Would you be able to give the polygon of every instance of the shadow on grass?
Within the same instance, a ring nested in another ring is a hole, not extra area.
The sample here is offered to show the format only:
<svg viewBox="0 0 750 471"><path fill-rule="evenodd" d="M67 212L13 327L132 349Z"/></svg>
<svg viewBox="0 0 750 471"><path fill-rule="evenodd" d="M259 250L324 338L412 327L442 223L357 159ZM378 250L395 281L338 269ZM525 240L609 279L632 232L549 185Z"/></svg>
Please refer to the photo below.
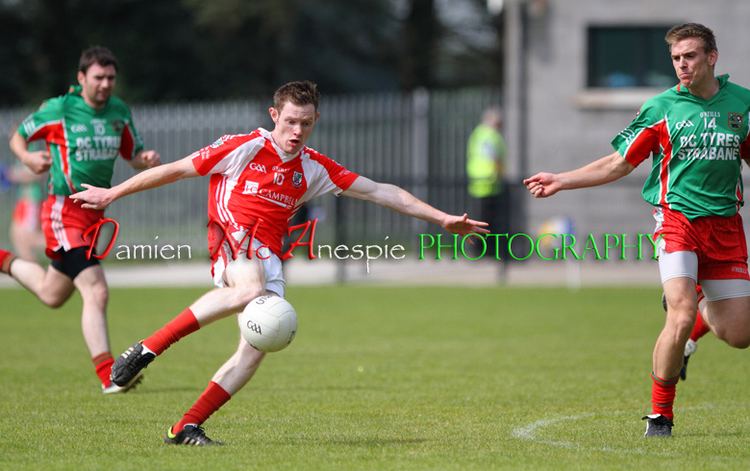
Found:
<svg viewBox="0 0 750 471"><path fill-rule="evenodd" d="M424 443L430 441L422 438L385 438L373 437L351 438L331 438L327 439L305 438L290 438L284 440L268 441L264 441L265 444L282 445L327 445L362 446L370 447L375 446L403 446Z"/></svg>

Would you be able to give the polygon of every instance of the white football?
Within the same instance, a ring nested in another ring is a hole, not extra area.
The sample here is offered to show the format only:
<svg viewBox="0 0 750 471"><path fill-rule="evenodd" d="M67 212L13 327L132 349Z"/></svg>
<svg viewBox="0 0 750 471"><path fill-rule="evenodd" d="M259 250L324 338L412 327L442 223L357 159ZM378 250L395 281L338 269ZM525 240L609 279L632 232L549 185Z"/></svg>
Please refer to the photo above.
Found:
<svg viewBox="0 0 750 471"><path fill-rule="evenodd" d="M253 347L264 352L274 352L282 350L290 344L295 336L297 328L297 317L296 312L292 305L281 297L273 295L265 295L253 299L238 316L239 325L242 337Z"/></svg>

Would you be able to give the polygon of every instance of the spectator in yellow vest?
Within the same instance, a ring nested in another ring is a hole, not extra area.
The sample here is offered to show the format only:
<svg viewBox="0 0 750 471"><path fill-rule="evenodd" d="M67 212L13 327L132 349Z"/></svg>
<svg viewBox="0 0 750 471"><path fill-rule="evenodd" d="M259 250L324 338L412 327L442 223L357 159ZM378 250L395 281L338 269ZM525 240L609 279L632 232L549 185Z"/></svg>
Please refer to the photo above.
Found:
<svg viewBox="0 0 750 471"><path fill-rule="evenodd" d="M508 215L503 177L505 169L506 149L505 141L500 131L502 124L502 113L499 107L489 107L483 113L481 121L470 135L467 146L467 162L468 192L471 197L478 200L482 220L489 223L491 232L496 233L508 233ZM494 257L496 252L504 261L506 259L503 244L496 250L494 244L488 243L485 258Z"/></svg>

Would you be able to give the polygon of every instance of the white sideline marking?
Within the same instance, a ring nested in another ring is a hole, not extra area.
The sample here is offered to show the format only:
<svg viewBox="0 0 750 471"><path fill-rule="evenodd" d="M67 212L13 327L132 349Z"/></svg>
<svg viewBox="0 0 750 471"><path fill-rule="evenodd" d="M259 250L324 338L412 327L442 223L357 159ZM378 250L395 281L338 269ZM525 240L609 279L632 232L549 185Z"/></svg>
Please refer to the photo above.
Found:
<svg viewBox="0 0 750 471"><path fill-rule="evenodd" d="M585 418L591 417L597 414L593 413L586 413L577 415L543 419L531 423L525 426L516 428L512 432L512 436L521 439L549 445L562 448L575 449L585 448L580 445L572 442L566 441L553 440L538 438L536 435L537 430L562 422L569 421L576 421Z"/></svg>
<svg viewBox="0 0 750 471"><path fill-rule="evenodd" d="M584 413L582 414L544 418L533 422L524 426L518 427L512 430L511 435L516 438L555 447L568 449L644 455L645 454L663 456L677 456L675 453L660 452L635 448L615 448L608 446L597 447L595 446L587 446L571 441L547 439L537 436L538 432L547 427L564 422L572 422L587 418L603 415L603 413ZM680 412L687 410L697 410L714 409L718 405L710 402L702 405L683 407L679 408ZM721 405L724 407L747 409L747 404L736 404L730 403ZM632 411L619 411L606 414L608 415L633 415Z"/></svg>
<svg viewBox="0 0 750 471"><path fill-rule="evenodd" d="M537 432L543 428L563 422L571 422L600 415L596 413L586 413L570 416L554 417L538 420L525 426L515 428L512 432L512 436L519 439L526 440L559 448L605 452L642 455L646 454L664 456L677 456L672 453L656 452L652 450L648 450L628 448L615 448L607 446L599 447L582 445L571 441L545 439L537 436Z"/></svg>

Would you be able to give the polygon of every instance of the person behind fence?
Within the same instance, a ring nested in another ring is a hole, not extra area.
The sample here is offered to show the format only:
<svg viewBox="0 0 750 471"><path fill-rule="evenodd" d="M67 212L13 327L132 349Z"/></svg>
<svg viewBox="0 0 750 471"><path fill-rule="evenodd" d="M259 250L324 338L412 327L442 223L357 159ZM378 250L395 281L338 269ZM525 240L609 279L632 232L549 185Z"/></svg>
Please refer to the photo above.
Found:
<svg viewBox="0 0 750 471"><path fill-rule="evenodd" d="M47 100L40 108L25 119L10 139L10 148L20 161L36 174L49 171L48 182L49 195L42 205L42 227L46 241L46 255L52 260L46 270L35 262L16 257L12 252L0 249L0 271L9 275L48 306L55 308L64 304L76 289L80 292L83 303L81 324L84 338L103 392L107 394L127 392L140 378L127 385L114 385L109 378L113 361L110 350L106 315L108 289L103 270L97 258L87 256L91 235L85 231L103 218L103 211L82 208L68 197L79 190L83 181L103 186L110 186L115 161L119 155L137 170L159 165L159 154L152 150L146 150L134 126L129 108L123 101L112 95L118 68L116 57L105 47L92 47L81 53L77 75L78 85L70 88L67 94ZM29 141L45 141L45 150L29 151Z"/></svg>
<svg viewBox="0 0 750 471"><path fill-rule="evenodd" d="M46 173L36 174L32 172L22 164L18 163L12 166L0 168L0 187L4 184L16 186L16 198L11 218L9 233L11 242L15 252L20 258L35 261L45 245L45 241L41 226L41 208L45 195L40 182L46 177Z"/></svg>
<svg viewBox="0 0 750 471"><path fill-rule="evenodd" d="M687 23L670 28L665 37L678 81L677 85L646 101L630 125L612 140L614 152L578 169L561 173L539 173L523 180L533 197L546 198L564 190L602 185L622 178L651 156L653 161L642 192L643 198L654 207L655 235L660 237L658 260L667 313L665 323L653 350L651 413L646 416L646 436L671 436L674 417L673 405L680 372L690 351L685 348L689 339L695 340L710 330L733 348L750 347L750 276L748 272L746 239L739 209L743 204L742 161L750 162L750 90L730 82L727 75L715 76L714 71L719 56L714 33L703 24ZM618 204L602 200L602 204Z"/></svg>
<svg viewBox="0 0 750 471"><path fill-rule="evenodd" d="M272 132L259 127L247 134L225 135L210 145L182 159L144 172L110 189L105 189L84 185L88 189L72 196L86 207L101 210L116 200L127 195L192 177L211 175L208 195L209 219L209 251L212 255L212 274L216 288L203 295L161 328L132 346L117 359L112 371L112 379L117 384L127 384L151 362L178 340L217 320L239 312L253 299L264 294L285 296L285 283L280 261L282 242L292 216L302 204L317 196L332 193L369 201L409 216L436 224L453 233L486 233L486 223L469 219L467 215L450 215L427 204L397 186L376 182L352 172L328 157L305 145L319 117L317 85L307 80L286 83L275 91L269 113L274 125ZM164 441L168 444L201 446L215 444L200 426L251 379L264 357L264 353L257 350L241 338L237 350L217 371L202 394L181 419L167 429Z"/></svg>
<svg viewBox="0 0 750 471"><path fill-rule="evenodd" d="M472 132L467 142L467 157L466 170L468 181L468 192L470 197L477 201L480 209L480 218L488 222L494 233L504 233L508 231L507 222L508 215L506 211L504 177L506 157L506 143L501 133L502 119L502 110L498 107L491 107L484 110L481 121ZM502 243L498 247L488 242L487 253L493 256L497 252L504 261L507 250ZM474 244L472 251L477 252L481 250L480 245Z"/></svg>

